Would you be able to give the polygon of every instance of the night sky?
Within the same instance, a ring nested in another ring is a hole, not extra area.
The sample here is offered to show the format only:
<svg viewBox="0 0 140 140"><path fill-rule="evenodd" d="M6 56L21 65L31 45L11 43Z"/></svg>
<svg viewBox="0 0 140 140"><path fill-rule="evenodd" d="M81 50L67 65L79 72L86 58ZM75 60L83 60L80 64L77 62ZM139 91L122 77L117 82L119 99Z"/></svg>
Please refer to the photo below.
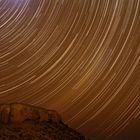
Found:
<svg viewBox="0 0 140 140"><path fill-rule="evenodd" d="M82 133L93 140L103 140L107 139L114 140L140 140L140 0L0 0L0 103L20 102L40 106L49 109L57 110L61 115L63 119L68 125Z"/></svg>

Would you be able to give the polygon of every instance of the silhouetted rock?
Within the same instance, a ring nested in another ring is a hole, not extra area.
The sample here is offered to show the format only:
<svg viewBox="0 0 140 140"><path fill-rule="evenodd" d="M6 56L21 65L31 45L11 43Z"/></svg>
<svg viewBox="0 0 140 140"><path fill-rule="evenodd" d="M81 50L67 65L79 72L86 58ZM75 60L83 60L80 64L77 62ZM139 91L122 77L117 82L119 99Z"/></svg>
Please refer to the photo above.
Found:
<svg viewBox="0 0 140 140"><path fill-rule="evenodd" d="M0 140L85 140L85 137L81 135L81 134L70 128L62 122L62 120L60 116L57 112L52 110L48 110L38 107L34 107L34 106L16 103L12 103L14 104L8 104L0 105Z"/></svg>

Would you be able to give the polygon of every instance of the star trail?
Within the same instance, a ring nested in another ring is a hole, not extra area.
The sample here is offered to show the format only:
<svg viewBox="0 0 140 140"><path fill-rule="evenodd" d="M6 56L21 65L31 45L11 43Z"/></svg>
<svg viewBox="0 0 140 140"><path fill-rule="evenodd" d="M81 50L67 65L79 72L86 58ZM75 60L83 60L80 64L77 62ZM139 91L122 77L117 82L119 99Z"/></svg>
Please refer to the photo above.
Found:
<svg viewBox="0 0 140 140"><path fill-rule="evenodd" d="M140 38L140 0L0 0L0 103L11 102L21 102L57 110L68 124L72 127L83 133L91 139L108 139L118 135L130 126L132 121L139 121L136 125L140 125Z"/></svg>

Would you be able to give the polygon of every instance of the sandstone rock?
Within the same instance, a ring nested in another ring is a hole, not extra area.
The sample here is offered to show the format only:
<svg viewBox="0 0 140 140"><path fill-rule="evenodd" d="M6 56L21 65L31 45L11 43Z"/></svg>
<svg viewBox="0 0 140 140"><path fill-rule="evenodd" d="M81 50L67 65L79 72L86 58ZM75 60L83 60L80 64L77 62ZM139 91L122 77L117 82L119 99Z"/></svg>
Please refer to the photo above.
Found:
<svg viewBox="0 0 140 140"><path fill-rule="evenodd" d="M0 105L0 140L86 140L84 136L74 130L70 128L62 122L62 120L60 116L56 111L52 110L47 110L39 107L35 107L30 105L15 103L11 103L13 104L8 104Z"/></svg>
<svg viewBox="0 0 140 140"><path fill-rule="evenodd" d="M61 121L61 117L60 116L56 111L52 110L46 110L42 108L38 107L34 107L30 105L21 104L17 103L11 103L13 104L1 105L0 106L0 121L3 123L9 123L7 122L16 123L20 123L27 119L36 120L41 120L39 121L47 120L45 121L52 120L56 122L57 122Z"/></svg>
<svg viewBox="0 0 140 140"><path fill-rule="evenodd" d="M10 110L10 106L8 105L1 105L0 108L0 121L4 123L8 123L9 119Z"/></svg>

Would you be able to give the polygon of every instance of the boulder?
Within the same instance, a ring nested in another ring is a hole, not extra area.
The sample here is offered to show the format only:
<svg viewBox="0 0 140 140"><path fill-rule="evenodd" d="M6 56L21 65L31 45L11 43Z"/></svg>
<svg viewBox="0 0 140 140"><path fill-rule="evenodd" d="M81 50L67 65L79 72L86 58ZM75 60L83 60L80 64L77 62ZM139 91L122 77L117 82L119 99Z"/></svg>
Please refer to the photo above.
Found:
<svg viewBox="0 0 140 140"><path fill-rule="evenodd" d="M26 120L26 119L37 120L41 121L46 120L46 121L51 120L56 122L60 122L61 121L61 117L60 116L56 111L52 110L47 110L43 108L37 107L32 106L30 105L19 103L14 103L10 104L4 104L0 105L0 122L5 123L20 123Z"/></svg>

